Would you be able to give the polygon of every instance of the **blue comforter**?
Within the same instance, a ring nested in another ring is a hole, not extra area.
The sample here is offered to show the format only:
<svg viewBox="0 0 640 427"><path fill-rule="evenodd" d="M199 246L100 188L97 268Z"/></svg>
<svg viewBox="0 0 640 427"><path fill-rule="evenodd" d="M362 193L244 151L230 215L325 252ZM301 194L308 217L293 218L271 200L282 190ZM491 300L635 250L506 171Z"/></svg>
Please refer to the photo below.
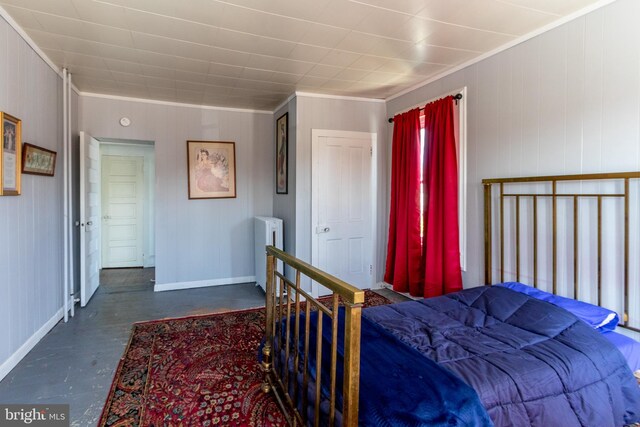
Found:
<svg viewBox="0 0 640 427"><path fill-rule="evenodd" d="M492 424L475 391L455 375L409 346L403 344L382 328L363 317L361 339L359 425L375 427L400 426L484 427ZM289 391L293 395L297 389L298 410L306 411L309 420L313 420L316 371L315 367L317 311L311 314L309 374L310 381L307 391L309 406L302 409L302 374L293 375L293 359L291 355L288 364L289 374ZM331 325L329 317L323 316L322 374L321 425L328 425L329 391L330 378L329 374L331 337ZM343 361L344 311L341 307L339 314L339 328L336 388L338 392L336 406L336 425L341 425ZM301 314L300 351L303 352L305 314ZM284 366L285 354L279 351L280 367ZM291 327L293 332L294 317L292 317ZM303 366L300 361L299 372ZM297 383L294 388L294 377Z"/></svg>
<svg viewBox="0 0 640 427"><path fill-rule="evenodd" d="M441 368L454 374L476 390L495 426L621 426L640 421L640 390L625 360L618 350L597 332L568 312L546 302L501 287L479 287L436 298L368 308L362 311L364 318L382 327L412 349L437 362ZM370 351L378 353L381 365L387 364L392 357L374 348L366 348L363 323L363 356ZM363 360L361 387L366 387L367 367ZM388 380L382 375L375 380L382 383ZM397 400L403 400L402 394L393 392ZM410 383L416 375L409 374L406 383ZM430 393L431 384L424 391Z"/></svg>

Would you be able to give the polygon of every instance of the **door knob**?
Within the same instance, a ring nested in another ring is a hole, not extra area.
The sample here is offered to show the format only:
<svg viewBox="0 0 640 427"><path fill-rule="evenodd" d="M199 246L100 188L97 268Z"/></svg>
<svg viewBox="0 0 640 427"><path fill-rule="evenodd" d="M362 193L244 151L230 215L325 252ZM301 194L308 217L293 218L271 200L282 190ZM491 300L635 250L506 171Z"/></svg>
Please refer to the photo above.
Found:
<svg viewBox="0 0 640 427"><path fill-rule="evenodd" d="M327 233L330 231L330 227L324 226L317 226L316 229L316 233L318 234Z"/></svg>
<svg viewBox="0 0 640 427"><path fill-rule="evenodd" d="M94 223L92 221L88 221L86 224L88 226L90 226Z"/></svg>

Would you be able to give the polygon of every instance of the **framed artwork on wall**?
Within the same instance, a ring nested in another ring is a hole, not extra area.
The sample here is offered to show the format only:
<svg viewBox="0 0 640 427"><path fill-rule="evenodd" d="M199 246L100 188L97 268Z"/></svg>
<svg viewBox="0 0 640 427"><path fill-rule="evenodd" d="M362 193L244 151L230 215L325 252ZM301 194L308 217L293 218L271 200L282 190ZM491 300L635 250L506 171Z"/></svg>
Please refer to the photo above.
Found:
<svg viewBox="0 0 640 427"><path fill-rule="evenodd" d="M53 151L24 142L22 150L22 173L27 174L50 176L54 176L57 153Z"/></svg>
<svg viewBox="0 0 640 427"><path fill-rule="evenodd" d="M286 113L276 120L276 172L276 194L288 194L288 113Z"/></svg>
<svg viewBox="0 0 640 427"><path fill-rule="evenodd" d="M22 146L21 141L21 120L14 117L4 112L0 112L0 133L2 136L2 146L0 152L0 195L20 195L21 187L21 150Z"/></svg>
<svg viewBox="0 0 640 427"><path fill-rule="evenodd" d="M235 142L207 141L187 141L188 177L188 199L203 199L236 198L236 175Z"/></svg>

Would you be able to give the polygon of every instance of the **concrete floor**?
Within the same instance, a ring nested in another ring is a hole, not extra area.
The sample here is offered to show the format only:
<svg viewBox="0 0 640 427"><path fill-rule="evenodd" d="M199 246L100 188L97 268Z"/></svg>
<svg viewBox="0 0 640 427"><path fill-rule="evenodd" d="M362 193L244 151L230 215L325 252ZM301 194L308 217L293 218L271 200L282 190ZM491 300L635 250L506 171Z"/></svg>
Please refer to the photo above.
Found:
<svg viewBox="0 0 640 427"><path fill-rule="evenodd" d="M101 285L85 308L76 307L76 315L67 323L60 322L0 383L0 403L59 403L70 404L70 415L73 426L92 426L96 425L109 390L116 367L128 341L133 322L208 313L225 310L242 309L264 305L264 293L252 283L236 285L154 293L150 280L154 274L153 269L104 270L101 276Z"/></svg>
<svg viewBox="0 0 640 427"><path fill-rule="evenodd" d="M67 323L60 322L0 383L0 403L59 403L70 404L71 426L96 426L108 393L116 367L128 341L133 322L264 306L264 293L254 283L155 293L150 279L154 278L154 269L122 269L117 270L104 270L101 274L101 285L85 308L76 307L76 315ZM393 301L401 301L407 299L387 289L377 291Z"/></svg>

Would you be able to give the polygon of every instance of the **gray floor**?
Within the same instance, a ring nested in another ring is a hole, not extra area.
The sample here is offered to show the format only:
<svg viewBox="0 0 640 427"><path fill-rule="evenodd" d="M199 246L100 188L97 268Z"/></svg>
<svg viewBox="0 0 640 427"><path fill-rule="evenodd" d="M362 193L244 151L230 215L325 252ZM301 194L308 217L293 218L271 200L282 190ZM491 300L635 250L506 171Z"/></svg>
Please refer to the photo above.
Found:
<svg viewBox="0 0 640 427"><path fill-rule="evenodd" d="M150 280L154 277L153 269L104 270L101 275L101 286L85 308L76 307L76 316L67 323L60 322L18 365L0 384L0 403L61 403L70 404L72 426L95 426L101 413L116 367L128 340L132 322L207 313L219 311L262 306L264 302L264 293L253 284L245 284L166 292L154 293ZM403 296L386 289L377 291L393 301L407 300Z"/></svg>
<svg viewBox="0 0 640 427"><path fill-rule="evenodd" d="M127 343L132 322L163 318L200 314L232 309L240 309L264 305L264 293L253 284L245 284L166 292L154 293L150 280L154 275L153 269L106 270L101 276L101 286L85 308L76 307L76 316L67 323L60 322L0 383L0 403L69 403L73 426L94 426L99 417L111 383L115 369Z"/></svg>

